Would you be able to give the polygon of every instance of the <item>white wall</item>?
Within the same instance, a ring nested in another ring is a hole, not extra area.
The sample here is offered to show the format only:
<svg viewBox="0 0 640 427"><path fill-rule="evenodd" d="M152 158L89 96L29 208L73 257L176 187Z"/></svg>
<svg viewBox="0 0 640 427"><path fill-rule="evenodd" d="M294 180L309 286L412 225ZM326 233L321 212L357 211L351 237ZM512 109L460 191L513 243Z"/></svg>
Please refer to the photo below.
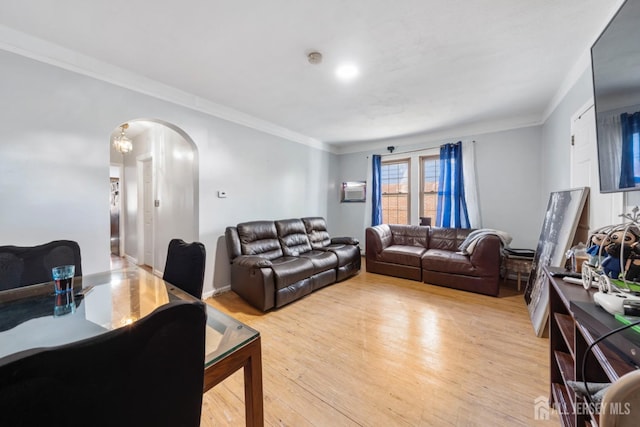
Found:
<svg viewBox="0 0 640 427"><path fill-rule="evenodd" d="M222 237L226 226L249 220L285 218L327 214L326 202L329 188L330 153L292 142L171 103L4 51L0 51L0 126L3 130L4 142L0 143L0 196L3 202L0 211L0 244L31 245L64 238L78 241L81 247L84 273L90 273L109 269L109 135L118 125L136 118L152 118L172 123L190 136L197 146L199 157L199 238L207 248L207 264L205 276L205 294L229 284L228 262ZM228 198L217 198L217 190L227 190Z"/></svg>
<svg viewBox="0 0 640 427"><path fill-rule="evenodd" d="M519 129L477 136L476 152L479 195L483 227L505 230L513 236L511 246L517 248L535 248L539 240L540 226L536 226L546 206L546 201L542 206L537 196L541 181L541 173L539 143L541 135L540 126Z"/></svg>
<svg viewBox="0 0 640 427"><path fill-rule="evenodd" d="M0 196L3 202L0 212L0 244L33 245L56 239L78 240L82 250L84 272L89 273L109 269L109 135L118 125L136 118L152 118L172 123L189 135L196 145L199 157L199 238L208 249L204 294L228 285L229 271L223 235L225 227L244 221L318 215L327 217L331 234L357 236L364 243L364 229L370 224L369 203L339 203L340 184L344 181L370 180L370 157L375 151L336 155L296 143L149 96L0 50L0 123L4 137L0 147ZM568 162L571 115L591 97L590 71L585 72L542 126L416 143L416 137L405 144L400 139L393 142L398 151L438 147L441 143L475 139L481 215L484 227L499 228L513 234L513 247L536 247L549 192L567 188L569 181ZM229 197L222 199L217 197L217 190L225 190Z"/></svg>
<svg viewBox="0 0 640 427"><path fill-rule="evenodd" d="M546 120L542 127L541 150L541 159L542 177L540 197L544 203L545 209L551 192L570 189L570 173L571 117L593 97L591 70L585 70L576 82ZM542 222L541 216L540 223L541 228Z"/></svg>
<svg viewBox="0 0 640 427"><path fill-rule="evenodd" d="M109 269L108 183L109 179L109 134L119 121L117 104L113 105L112 112L106 115L100 97L109 92L106 85L75 76L60 69L45 66L0 50L0 126L3 130L3 140L0 144L0 197L2 204L0 211L0 244L35 245L58 239L78 240L81 248L83 272L88 273ZM116 96L115 103L123 99L112 93Z"/></svg>
<svg viewBox="0 0 640 427"><path fill-rule="evenodd" d="M539 191L541 179L540 170L540 126L486 134L460 137L454 136L446 140L438 141L426 141L421 144L402 145L402 140L395 140L393 144L397 147L392 157L418 157L424 153L414 151L433 149L444 143L455 142L459 140L476 141L476 168L481 219L483 227L503 230L511 234L513 238L512 247L530 248L535 249L540 233L539 217L544 210L540 203ZM367 204L355 203L339 203L338 189L333 197L329 197L329 218L336 235L354 235L360 239L364 246L365 229L371 224L370 212L371 154L389 154L382 150L340 155L337 161L338 167L335 183L336 187L341 181L366 180L368 184ZM411 219L412 224L419 224L418 215L414 214ZM391 158L386 155L383 159Z"/></svg>

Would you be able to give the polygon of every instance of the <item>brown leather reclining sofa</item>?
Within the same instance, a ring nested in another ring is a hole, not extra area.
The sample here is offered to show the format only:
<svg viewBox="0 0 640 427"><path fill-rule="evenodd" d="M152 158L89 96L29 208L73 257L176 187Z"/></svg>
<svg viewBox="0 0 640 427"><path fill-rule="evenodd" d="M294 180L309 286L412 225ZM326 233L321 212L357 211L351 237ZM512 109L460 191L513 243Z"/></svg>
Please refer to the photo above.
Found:
<svg viewBox="0 0 640 427"><path fill-rule="evenodd" d="M474 244L473 249L469 254L459 252L460 246L474 229L441 228L424 226L382 224L366 229L366 271L370 272L421 281L429 284L445 286L488 295L497 296L499 292L499 284L501 257L501 240L498 236L489 234L481 236Z"/></svg>
<svg viewBox="0 0 640 427"><path fill-rule="evenodd" d="M361 256L358 240L350 237L330 238L324 217L308 217L300 219L289 219L274 221L256 221L241 223L234 227L227 227L225 233L226 241L231 268L231 289L253 306L263 311L283 306L327 285L343 280L359 272L361 265Z"/></svg>

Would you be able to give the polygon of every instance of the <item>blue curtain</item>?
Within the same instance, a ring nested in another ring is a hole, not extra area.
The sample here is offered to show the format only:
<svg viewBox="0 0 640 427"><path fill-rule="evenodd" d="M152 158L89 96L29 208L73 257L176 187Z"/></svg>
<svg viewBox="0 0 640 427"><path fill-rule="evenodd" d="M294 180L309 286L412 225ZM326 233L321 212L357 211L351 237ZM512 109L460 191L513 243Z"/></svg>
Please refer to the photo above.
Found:
<svg viewBox="0 0 640 427"><path fill-rule="evenodd" d="M438 193L436 221L436 226L440 227L463 228L470 228L469 220L464 191L464 186L462 160L462 144L460 141L454 144L445 144L440 147L440 169Z"/></svg>
<svg viewBox="0 0 640 427"><path fill-rule="evenodd" d="M636 159L640 157L640 111L632 114L625 113L621 114L622 142L621 169L619 188L633 188L640 184L640 164L638 164Z"/></svg>
<svg viewBox="0 0 640 427"><path fill-rule="evenodd" d="M372 155L372 169L373 173L372 180L372 221L371 225L374 226L378 225L382 223L382 201L381 178L381 155Z"/></svg>

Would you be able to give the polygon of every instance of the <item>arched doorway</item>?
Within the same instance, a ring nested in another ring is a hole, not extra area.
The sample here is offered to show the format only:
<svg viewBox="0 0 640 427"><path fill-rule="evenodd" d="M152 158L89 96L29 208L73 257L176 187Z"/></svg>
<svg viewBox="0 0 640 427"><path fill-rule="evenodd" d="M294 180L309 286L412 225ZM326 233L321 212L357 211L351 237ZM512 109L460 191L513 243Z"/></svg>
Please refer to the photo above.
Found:
<svg viewBox="0 0 640 427"><path fill-rule="evenodd" d="M115 128L110 138L111 160L111 188L119 187L119 217L118 224L119 256L123 256L135 264L149 266L157 275L163 271L169 241L173 238L180 238L186 241L198 240L198 153L195 144L186 133L174 125L159 120L138 119L129 121L125 134L132 142L132 150L124 154L116 151L112 142L121 131L120 127ZM119 182L117 186L113 184L114 175L118 175ZM114 239L112 235L112 249Z"/></svg>

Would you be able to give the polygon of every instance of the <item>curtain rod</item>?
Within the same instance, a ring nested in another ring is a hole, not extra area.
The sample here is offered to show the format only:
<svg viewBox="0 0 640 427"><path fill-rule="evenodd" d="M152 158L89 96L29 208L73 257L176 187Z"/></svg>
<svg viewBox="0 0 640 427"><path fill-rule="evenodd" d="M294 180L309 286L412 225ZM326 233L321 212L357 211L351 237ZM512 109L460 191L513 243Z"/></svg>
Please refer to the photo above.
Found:
<svg viewBox="0 0 640 427"><path fill-rule="evenodd" d="M405 154L433 149L437 149L440 147L438 146L434 147L418 149L417 149L405 151L394 153L394 152L382 154L379 155L381 156L387 156L394 155ZM471 143L476 143L476 141L472 139ZM365 157L369 158L369 155ZM450 143L446 143L448 144L452 144ZM441 145L447 145L443 144Z"/></svg>

